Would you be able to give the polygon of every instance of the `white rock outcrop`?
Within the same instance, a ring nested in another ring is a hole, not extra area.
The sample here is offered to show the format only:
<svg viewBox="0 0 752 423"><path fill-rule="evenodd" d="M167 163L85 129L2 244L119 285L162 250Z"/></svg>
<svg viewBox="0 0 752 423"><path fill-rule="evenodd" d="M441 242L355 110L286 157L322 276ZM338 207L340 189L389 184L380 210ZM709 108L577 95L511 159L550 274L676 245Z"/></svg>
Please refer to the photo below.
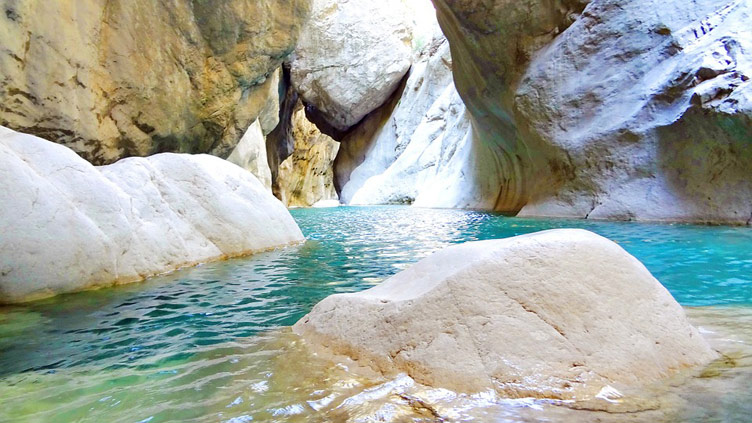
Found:
<svg viewBox="0 0 752 423"><path fill-rule="evenodd" d="M569 0L509 2L482 0L434 0L441 25L453 49L455 83L473 119L473 128L480 142L495 153L501 172L494 196L496 210L530 216L567 216L606 219L692 221L720 223L752 223L752 60L752 3L744 0L668 0L658 4L651 0Z"/></svg>
<svg viewBox="0 0 752 423"><path fill-rule="evenodd" d="M409 11L403 0L383 0L376 2L369 0L314 0L311 17L302 32L291 62L292 83L305 102L316 107L328 124L340 130L345 130L359 122L367 114L383 104L393 92L410 67L412 54L412 24Z"/></svg>
<svg viewBox="0 0 752 423"><path fill-rule="evenodd" d="M287 210L247 171L216 157L205 155L160 154L146 158L129 158L104 167L94 167L66 147L0 127L0 303L19 302L92 287L138 281L148 276L191 264L261 251L303 241L302 234Z"/></svg>
<svg viewBox="0 0 752 423"><path fill-rule="evenodd" d="M523 76L515 97L518 112L545 142L566 155L570 171L557 183L538 191L521 211L522 215L586 216L590 218L700 221L745 223L752 219L752 49L752 2L741 0L674 1L661 2L658 14L652 1L593 0L578 20L537 55ZM540 171L557 174L545 165Z"/></svg>
<svg viewBox="0 0 752 423"><path fill-rule="evenodd" d="M421 383L467 392L494 389L506 396L589 400L613 386L640 386L661 380L679 370L709 362L717 355L687 320L682 308L639 261L609 240L587 231L567 229L547 231L505 239L467 243L443 249L373 288L359 293L333 295L320 302L292 328L319 351L345 356L388 375L404 372Z"/></svg>
<svg viewBox="0 0 752 423"><path fill-rule="evenodd" d="M412 204L425 207L467 208L493 209L500 179L494 177L501 173L494 160L495 155L475 138L471 125L471 118L454 85L452 78L452 61L448 43L436 26L433 40L421 52L414 64L396 105L391 109L387 107L367 117L364 123L343 139L335 165L335 172L342 202L354 205L390 204Z"/></svg>
<svg viewBox="0 0 752 423"><path fill-rule="evenodd" d="M232 151L227 160L247 170L257 177L262 184L271 192L272 186L272 175L267 158L266 139L260 121L256 120L246 131L236 147Z"/></svg>

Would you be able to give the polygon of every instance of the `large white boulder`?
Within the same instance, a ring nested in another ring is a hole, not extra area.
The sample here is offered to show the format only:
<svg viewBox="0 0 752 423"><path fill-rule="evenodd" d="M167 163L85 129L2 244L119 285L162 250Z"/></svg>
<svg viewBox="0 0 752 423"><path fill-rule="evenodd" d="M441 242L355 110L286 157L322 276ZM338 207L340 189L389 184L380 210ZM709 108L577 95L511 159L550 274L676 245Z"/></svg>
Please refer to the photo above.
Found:
<svg viewBox="0 0 752 423"><path fill-rule="evenodd" d="M94 167L66 147L0 127L0 303L19 302L98 286L131 282L182 266L260 251L302 241L303 237L295 222L281 203L250 173L222 159L206 155L161 154L145 158L124 159L110 166Z"/></svg>
<svg viewBox="0 0 752 423"><path fill-rule="evenodd" d="M717 355L688 322L682 308L640 262L611 241L587 231L567 229L547 231L512 238L468 243L449 247L429 257L375 287L359 293L333 295L323 300L292 328L320 351L346 356L387 375L404 372L421 383L467 392L494 389L506 396L588 400L601 393L613 393L612 386L631 385L641 386L664 378L679 370L709 362Z"/></svg>
<svg viewBox="0 0 752 423"><path fill-rule="evenodd" d="M411 45L413 24L410 13L403 0L314 0L311 17L302 32L294 54L291 66L292 83L305 102L316 107L328 124L340 130L345 130L357 123L367 114L383 104L397 87L411 65L412 49Z"/></svg>

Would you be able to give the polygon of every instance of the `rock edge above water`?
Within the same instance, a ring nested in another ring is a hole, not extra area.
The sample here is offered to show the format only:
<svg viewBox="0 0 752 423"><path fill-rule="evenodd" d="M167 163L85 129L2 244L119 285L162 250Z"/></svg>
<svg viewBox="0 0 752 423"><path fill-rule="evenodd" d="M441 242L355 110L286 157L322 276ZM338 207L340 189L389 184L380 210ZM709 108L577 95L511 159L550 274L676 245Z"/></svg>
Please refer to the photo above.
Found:
<svg viewBox="0 0 752 423"><path fill-rule="evenodd" d="M292 328L318 350L353 359L359 364L387 375L404 372L423 384L466 392L494 389L505 396L587 400L596 396L602 389L612 385L640 386L656 382L686 368L706 364L718 356L686 319L684 310L639 261L610 240L584 230L568 229L542 232L505 239L466 243L445 248L377 286L361 293L332 295L322 301Z"/></svg>

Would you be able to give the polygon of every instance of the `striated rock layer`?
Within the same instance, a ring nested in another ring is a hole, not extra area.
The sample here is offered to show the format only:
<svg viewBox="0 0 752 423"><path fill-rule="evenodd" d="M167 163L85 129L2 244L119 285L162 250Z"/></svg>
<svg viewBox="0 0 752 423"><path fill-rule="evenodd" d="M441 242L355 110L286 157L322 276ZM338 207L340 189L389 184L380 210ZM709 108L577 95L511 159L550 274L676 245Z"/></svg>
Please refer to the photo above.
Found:
<svg viewBox="0 0 752 423"><path fill-rule="evenodd" d="M494 389L504 396L587 400L616 393L612 386L644 386L688 367L706 364L717 356L686 318L682 308L640 262L611 241L584 230L553 230L512 238L468 243L449 247L425 259L374 288L355 294L335 294L323 300L292 328L320 350L349 358L390 376L403 371L420 383L466 392Z"/></svg>
<svg viewBox="0 0 752 423"><path fill-rule="evenodd" d="M475 136L494 153L502 171L487 178L500 179L494 209L526 215L629 219L748 223L752 217L752 65L749 59L752 48L752 4L744 0L666 1L657 6L649 0L560 0L555 1L435 0L440 24L451 44L456 86L474 119Z"/></svg>
<svg viewBox="0 0 752 423"><path fill-rule="evenodd" d="M260 251L302 241L302 233L283 205L250 173L224 160L206 155L159 154L146 158L129 158L104 167L94 167L66 147L0 127L0 277L0 303L19 302L98 286L132 282L182 266Z"/></svg>
<svg viewBox="0 0 752 423"><path fill-rule="evenodd" d="M0 105L0 124L64 144L95 164L111 163L122 157L167 152L207 152L226 157L252 122L262 115L272 92L277 92L272 73L292 51L310 10L310 0L236 0L151 2L82 0L17 0L5 2L0 14Z"/></svg>

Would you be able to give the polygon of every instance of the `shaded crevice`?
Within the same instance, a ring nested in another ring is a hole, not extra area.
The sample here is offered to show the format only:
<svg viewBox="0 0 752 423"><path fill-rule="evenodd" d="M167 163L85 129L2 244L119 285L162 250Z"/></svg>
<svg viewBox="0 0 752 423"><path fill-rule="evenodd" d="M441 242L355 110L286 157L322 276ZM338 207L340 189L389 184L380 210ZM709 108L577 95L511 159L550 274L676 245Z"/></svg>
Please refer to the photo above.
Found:
<svg viewBox="0 0 752 423"><path fill-rule="evenodd" d="M281 100L278 125L267 135L266 140L267 162L271 171L272 181L272 189L275 196L279 197L279 188L278 183L279 171L279 167L283 161L289 157L294 152L294 143L292 118L299 101L299 95L294 89L291 83L291 69L289 63L284 63L282 67L282 75L280 79L279 94Z"/></svg>

